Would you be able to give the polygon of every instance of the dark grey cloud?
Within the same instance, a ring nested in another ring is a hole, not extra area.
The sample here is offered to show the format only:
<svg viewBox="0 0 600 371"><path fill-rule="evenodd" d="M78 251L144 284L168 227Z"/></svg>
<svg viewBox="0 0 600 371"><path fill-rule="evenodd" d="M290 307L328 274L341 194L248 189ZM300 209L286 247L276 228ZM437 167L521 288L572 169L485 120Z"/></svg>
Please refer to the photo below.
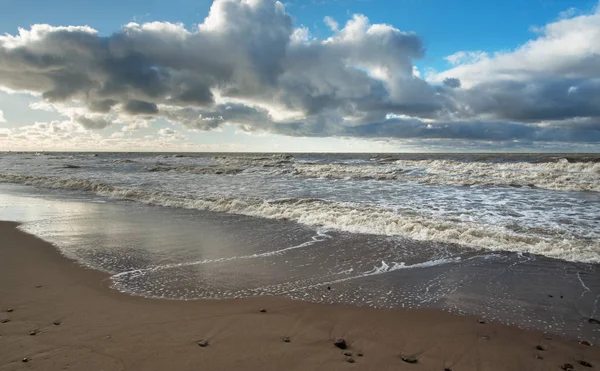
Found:
<svg viewBox="0 0 600 371"><path fill-rule="evenodd" d="M156 104L149 102L142 101L136 100L131 100L124 104L124 111L132 115L153 115L158 113L158 109Z"/></svg>
<svg viewBox="0 0 600 371"><path fill-rule="evenodd" d="M109 127L112 123L108 120L103 117L99 117L97 116L93 117L82 115L75 115L75 121L82 125L85 129L98 130L103 129Z"/></svg>
<svg viewBox="0 0 600 371"><path fill-rule="evenodd" d="M516 141L569 142L583 143L600 141L600 118L591 125L582 126L574 130L572 123L549 124L544 126L520 123L497 121L480 121L426 122L416 119L392 119L381 122L358 126L346 129L347 135L370 138L393 137L399 138L444 139L453 139L499 141Z"/></svg>
<svg viewBox="0 0 600 371"><path fill-rule="evenodd" d="M475 115L488 114L498 119L528 122L535 122L543 120L561 120L579 117L591 117L600 116L600 79L574 79L557 76L529 81L497 81L482 83L460 95L460 100L469 104Z"/></svg>
<svg viewBox="0 0 600 371"><path fill-rule="evenodd" d="M311 39L307 29L294 29L293 19L276 0L215 0L206 21L193 29L170 23L128 24L112 35L102 36L89 27L35 25L15 36L0 36L0 87L40 94L45 101L67 103L74 101L86 111L72 119L87 129L102 129L114 121L162 118L194 130L213 130L227 124L235 124L248 131L263 131L295 136L341 136L508 141L512 140L598 142L598 119L600 115L600 48L592 40L600 38L600 20L596 14L565 20L547 26L547 34L510 54L490 59L486 56L444 72L429 82L414 75L413 61L424 56L422 41L417 35L382 24L370 24L366 17L356 14L327 40ZM554 43L579 31L583 45L570 45L569 54Z"/></svg>
<svg viewBox="0 0 600 371"><path fill-rule="evenodd" d="M443 80L443 84L448 87L451 88L459 88L461 87L461 83L460 79L456 78L446 78Z"/></svg>

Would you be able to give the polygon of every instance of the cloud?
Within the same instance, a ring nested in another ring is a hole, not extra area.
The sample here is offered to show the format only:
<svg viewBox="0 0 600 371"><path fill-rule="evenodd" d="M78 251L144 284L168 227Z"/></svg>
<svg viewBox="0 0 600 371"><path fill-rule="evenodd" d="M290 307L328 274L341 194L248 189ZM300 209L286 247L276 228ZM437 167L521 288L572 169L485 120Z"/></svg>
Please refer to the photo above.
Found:
<svg viewBox="0 0 600 371"><path fill-rule="evenodd" d="M498 121L474 121L428 122L413 118L393 118L384 121L347 129L346 135L367 138L395 137L400 138L437 139L441 138L449 139L493 141L503 142L512 141L569 142L577 143L600 142L600 120L583 123L569 122L548 122L541 125L531 125L519 123ZM579 124L578 130L571 130Z"/></svg>
<svg viewBox="0 0 600 371"><path fill-rule="evenodd" d="M84 128L94 130L98 130L103 129L109 127L112 123L106 119L102 116L94 115L79 115L75 117L75 121L81 124Z"/></svg>
<svg viewBox="0 0 600 371"><path fill-rule="evenodd" d="M331 30L335 32L339 30L339 25L337 21L331 17L330 16L326 16L325 18L324 16L324 22Z"/></svg>
<svg viewBox="0 0 600 371"><path fill-rule="evenodd" d="M600 36L600 13L575 16L571 9L567 19L564 13L559 20L541 27L539 36L510 52L498 53L491 57L469 58L470 53L458 53L446 58L457 65L446 71L428 76L429 83L442 83L447 86L448 79L459 79L463 88L446 94L453 107L453 114L463 119L484 119L543 125L546 121L561 126L564 141L581 138L583 128L575 123L582 118L595 123L600 122L600 45L597 41ZM588 139L597 141L597 132Z"/></svg>
<svg viewBox="0 0 600 371"><path fill-rule="evenodd" d="M186 138L185 136L181 134L176 130L174 130L170 128L161 128L163 129L159 129L157 133L158 137L162 139L162 140L177 141L185 140Z"/></svg>
<svg viewBox="0 0 600 371"><path fill-rule="evenodd" d="M4 114L2 110L0 110L0 123L5 123L6 121L4 117Z"/></svg>
<svg viewBox="0 0 600 371"><path fill-rule="evenodd" d="M171 136L176 134L177 133L176 131L169 128L163 128L158 131L158 135L161 136Z"/></svg>
<svg viewBox="0 0 600 371"><path fill-rule="evenodd" d="M455 53L444 58L448 62L453 65L465 64L470 63L468 64L476 63L480 61L488 59L488 53L481 51L460 51Z"/></svg>
<svg viewBox="0 0 600 371"><path fill-rule="evenodd" d="M132 115L153 115L158 113L158 109L155 103L136 100L129 100L124 105L124 111Z"/></svg>
<svg viewBox="0 0 600 371"><path fill-rule="evenodd" d="M343 26L329 16L323 20L334 33L327 39L312 38L306 27L295 27L291 16L280 2L273 0L215 0L205 21L192 29L168 22L130 23L111 35L103 36L90 27L34 25L13 35L0 36L0 88L39 95L45 104L56 108L83 129L100 130L117 123L125 123L125 132L148 127L149 120L163 119L191 130L212 130L235 124L245 132L266 132L299 137L338 137L450 139L493 141L517 140L583 142L599 141L597 123L600 116L600 26L600 14L578 14L573 12L541 28L538 37L510 52L460 51L445 58L453 67L441 72L427 72L425 81L413 63L424 56L423 41L416 35L385 24L373 24L364 15L353 15Z"/></svg>
<svg viewBox="0 0 600 371"><path fill-rule="evenodd" d="M448 78L450 77L443 79L443 85L448 87L451 88L459 88L461 87L461 83L460 79L454 78Z"/></svg>

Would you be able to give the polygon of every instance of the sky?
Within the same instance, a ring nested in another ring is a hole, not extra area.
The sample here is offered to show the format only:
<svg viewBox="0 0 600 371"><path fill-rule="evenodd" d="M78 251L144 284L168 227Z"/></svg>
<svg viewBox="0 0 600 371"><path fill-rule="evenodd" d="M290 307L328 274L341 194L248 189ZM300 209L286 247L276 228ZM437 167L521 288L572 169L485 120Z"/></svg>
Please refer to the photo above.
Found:
<svg viewBox="0 0 600 371"><path fill-rule="evenodd" d="M121 151L366 152L600 152L600 8L597 1L517 0L496 1L372 0L263 0L79 1L0 0L0 150Z"/></svg>

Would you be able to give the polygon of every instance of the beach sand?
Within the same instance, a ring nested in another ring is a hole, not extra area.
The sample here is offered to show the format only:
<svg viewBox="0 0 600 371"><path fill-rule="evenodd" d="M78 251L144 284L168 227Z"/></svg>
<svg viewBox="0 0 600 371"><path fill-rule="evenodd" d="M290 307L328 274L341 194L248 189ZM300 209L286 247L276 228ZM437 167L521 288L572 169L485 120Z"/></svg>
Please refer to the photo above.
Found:
<svg viewBox="0 0 600 371"><path fill-rule="evenodd" d="M575 370L589 369L578 362L586 361L596 368L600 367L600 349L597 345L587 346L579 344L579 339L562 339L499 324L480 323L476 317L459 316L436 310L383 310L335 305L314 304L273 297L217 301L182 301L154 300L131 296L112 290L106 274L82 267L60 255L54 246L18 230L16 223L0 221L0 320L11 319L0 324L0 370L209 370L559 370L563 364L572 364ZM346 339L353 363L334 344L334 338ZM417 363L407 363L402 358L414 357ZM199 347L198 341L208 340L208 347ZM281 341L288 336L289 342Z"/></svg>

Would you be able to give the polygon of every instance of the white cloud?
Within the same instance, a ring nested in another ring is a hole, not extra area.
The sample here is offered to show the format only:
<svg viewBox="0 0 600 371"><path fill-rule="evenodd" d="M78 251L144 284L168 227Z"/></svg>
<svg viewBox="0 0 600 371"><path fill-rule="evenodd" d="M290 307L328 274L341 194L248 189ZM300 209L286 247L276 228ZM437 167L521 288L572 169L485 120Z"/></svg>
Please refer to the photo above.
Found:
<svg viewBox="0 0 600 371"><path fill-rule="evenodd" d="M502 80L521 81L550 76L557 76L587 79L595 79L600 78L600 45L597 41L600 37L600 12L561 20L549 24L539 29L542 33L535 39L527 42L513 51L497 54L491 57L482 52L459 52L445 58L451 63L458 66L433 76L430 80L434 82L441 82L444 78L451 77L459 78L464 85L471 86L491 81Z"/></svg>
<svg viewBox="0 0 600 371"><path fill-rule="evenodd" d="M454 65L467 64L471 64L476 63L488 59L487 53L482 51L460 51L455 53L444 58L451 64Z"/></svg>
<svg viewBox="0 0 600 371"><path fill-rule="evenodd" d="M177 133L176 131L169 128L163 128L159 130L158 133L159 136L169 136L174 135Z"/></svg>
<svg viewBox="0 0 600 371"><path fill-rule="evenodd" d="M337 32L339 29L339 25L337 21L333 18L329 16L325 16L327 17L324 17L324 22L331 30L332 31Z"/></svg>
<svg viewBox="0 0 600 371"><path fill-rule="evenodd" d="M0 110L0 123L5 123L6 121L5 117L4 119L4 114L2 110Z"/></svg>

